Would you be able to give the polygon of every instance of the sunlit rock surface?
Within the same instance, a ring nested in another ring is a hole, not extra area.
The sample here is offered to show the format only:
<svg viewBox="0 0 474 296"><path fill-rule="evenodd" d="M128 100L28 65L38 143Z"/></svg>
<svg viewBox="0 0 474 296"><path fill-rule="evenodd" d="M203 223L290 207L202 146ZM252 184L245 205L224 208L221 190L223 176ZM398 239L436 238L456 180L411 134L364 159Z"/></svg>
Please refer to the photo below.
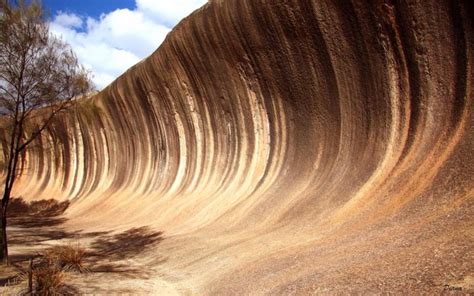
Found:
<svg viewBox="0 0 474 296"><path fill-rule="evenodd" d="M69 114L58 119L24 162L25 172L14 191L28 199L55 198L71 200L67 227L91 230L104 230L148 225L165 233L165 240L142 259L179 293L289 294L399 291L440 292L459 282L466 286L474 273L474 143L473 114L474 10L471 1L321 1L299 0L213 0L179 24L155 53L123 74L114 83Z"/></svg>

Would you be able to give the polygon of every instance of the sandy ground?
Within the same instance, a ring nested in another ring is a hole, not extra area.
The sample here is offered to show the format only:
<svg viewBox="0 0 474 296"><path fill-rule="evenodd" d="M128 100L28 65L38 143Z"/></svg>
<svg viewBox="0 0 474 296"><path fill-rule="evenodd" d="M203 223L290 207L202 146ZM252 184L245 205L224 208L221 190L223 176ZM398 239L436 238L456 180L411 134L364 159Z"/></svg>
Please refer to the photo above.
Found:
<svg viewBox="0 0 474 296"><path fill-rule="evenodd" d="M474 293L474 278L472 244L470 231L464 232L465 242L459 241L459 233L449 232L450 225L462 226L466 229L472 229L472 222L466 210L461 208L441 222L421 226L418 230L412 227L413 233L400 239L393 239L393 235L403 230L407 225L394 225L388 236L375 229L371 235L362 234L357 239L352 235L322 242L314 242L307 247L299 249L296 256L280 253L277 258L268 257L268 263L260 261L249 263L246 270L237 270L230 274L220 274L220 279L207 288L200 283L198 279L218 275L219 261L224 261L238 245L209 245L202 249L202 242L195 238L169 238L147 227L132 228L124 231L100 232L69 231L64 226L65 219L61 217L21 218L12 218L9 226L11 258L13 265L0 269L0 295L14 295L26 290L26 282L18 280L18 275L26 270L29 258L37 255L43 249L58 244L78 243L87 249L85 265L90 271L86 273L66 272L65 283L72 294L99 295L184 295L203 294L296 295L323 294L328 295L352 293L375 294L391 293L400 295L410 291L420 294L441 294L464 295ZM279 286L273 285L282 276L287 280L294 276L295 281ZM312 275L299 278L298 272L313 269ZM253 249L265 253L264 245ZM180 252L189 252L184 258ZM200 245L200 250L192 250Z"/></svg>
<svg viewBox="0 0 474 296"><path fill-rule="evenodd" d="M10 243L10 255L11 265L0 268L0 295L16 294L23 291L27 288L26 282L22 280L20 274L26 272L29 258L35 258L44 249L59 244L79 244L87 249L88 253L85 260L85 265L90 271L83 273L71 272L66 272L65 283L74 294L101 295L150 295L158 293L162 295L178 295L171 284L160 278L156 271L146 266L138 260L133 259L143 255L142 253L155 246L163 239L160 233L153 233L146 228L138 228L116 234L69 232L60 226L65 220L57 217L28 217L27 219L13 218L9 221L12 226L8 228Z"/></svg>

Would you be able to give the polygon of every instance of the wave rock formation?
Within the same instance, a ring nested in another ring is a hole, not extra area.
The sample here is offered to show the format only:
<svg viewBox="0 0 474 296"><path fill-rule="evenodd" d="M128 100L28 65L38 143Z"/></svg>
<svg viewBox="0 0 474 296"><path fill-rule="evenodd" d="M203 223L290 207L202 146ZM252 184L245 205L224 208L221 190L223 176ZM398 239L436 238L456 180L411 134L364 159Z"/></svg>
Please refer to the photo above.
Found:
<svg viewBox="0 0 474 296"><path fill-rule="evenodd" d="M37 199L55 197L73 202L67 214L69 227L96 230L127 228L148 225L165 233L166 239L143 260L179 292L195 294L292 294L394 291L441 292L452 274L460 279L474 276L474 118L473 114L474 52L474 10L471 1L413 0L336 1L324 0L213 0L180 23L156 52L127 71L107 88L57 120L24 160L25 174L19 181L14 194Z"/></svg>

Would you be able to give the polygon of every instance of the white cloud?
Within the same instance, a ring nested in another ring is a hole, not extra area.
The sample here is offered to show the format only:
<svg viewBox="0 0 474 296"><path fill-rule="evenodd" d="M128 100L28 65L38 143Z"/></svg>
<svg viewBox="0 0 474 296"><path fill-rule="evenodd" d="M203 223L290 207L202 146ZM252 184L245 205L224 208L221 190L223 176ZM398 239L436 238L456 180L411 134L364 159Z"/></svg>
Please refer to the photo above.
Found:
<svg viewBox="0 0 474 296"><path fill-rule="evenodd" d="M136 0L137 6L140 11L142 11L150 17L170 26L172 26L178 22L193 11L202 6L202 5L208 1L198 0L141 0Z"/></svg>
<svg viewBox="0 0 474 296"><path fill-rule="evenodd" d="M57 24L65 27L76 28L80 28L83 24L83 23L82 19L78 16L73 14L65 13L61 12L56 16L55 21Z"/></svg>
<svg viewBox="0 0 474 296"><path fill-rule="evenodd" d="M126 70L153 52L162 42L173 26L184 17L207 2L207 0L136 0L136 9L118 9L110 13L101 15L100 19L86 18L73 14L60 12L55 17L50 25L50 29L53 34L61 37L72 46L82 64L91 70L94 76L94 82L99 90L105 87Z"/></svg>

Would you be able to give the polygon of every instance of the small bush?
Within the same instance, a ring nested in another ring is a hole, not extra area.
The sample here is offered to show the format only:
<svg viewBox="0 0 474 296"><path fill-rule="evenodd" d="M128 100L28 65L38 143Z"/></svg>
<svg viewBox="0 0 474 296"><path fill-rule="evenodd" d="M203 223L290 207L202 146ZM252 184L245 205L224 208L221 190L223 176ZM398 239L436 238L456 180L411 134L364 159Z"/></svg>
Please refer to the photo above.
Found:
<svg viewBox="0 0 474 296"><path fill-rule="evenodd" d="M28 203L20 197L21 198L14 198L10 199L8 210L9 217L23 217L27 215L47 217L51 217L58 216L65 212L69 205L69 201L60 202L54 199L33 201Z"/></svg>
<svg viewBox="0 0 474 296"><path fill-rule="evenodd" d="M87 272L88 270L84 265L84 261L86 253L85 248L81 247L79 243L74 243L76 244L61 245L53 247L44 251L43 254L43 258L47 265L56 267L62 270L66 271Z"/></svg>
<svg viewBox="0 0 474 296"><path fill-rule="evenodd" d="M36 266L32 269L33 291L33 295L63 295L62 291L66 289L66 285L64 283L64 272L58 268L54 266L49 265L42 261L40 264ZM29 271L23 271L18 275L19 283L24 283L27 287L29 279ZM19 295L29 295L28 288L24 288Z"/></svg>
<svg viewBox="0 0 474 296"><path fill-rule="evenodd" d="M33 274L33 279L35 283L35 289L36 295L62 295L61 290L65 288L64 281L64 272L60 269L54 266L47 266L34 269Z"/></svg>
<svg viewBox="0 0 474 296"><path fill-rule="evenodd" d="M59 202L57 200L49 199L50 200L46 200L32 201L30 204L31 213L34 215L47 216L58 216L65 212L69 205L69 201Z"/></svg>
<svg viewBox="0 0 474 296"><path fill-rule="evenodd" d="M84 248L82 248L78 242L77 244L60 245L47 249L39 254L41 259L35 262L32 267L33 289L33 295L75 295L74 288L65 284L65 278L66 272L71 271L83 272L87 271L83 264L86 252ZM25 270L18 275L19 282L28 283L29 277L29 271ZM28 293L27 288L22 292Z"/></svg>

